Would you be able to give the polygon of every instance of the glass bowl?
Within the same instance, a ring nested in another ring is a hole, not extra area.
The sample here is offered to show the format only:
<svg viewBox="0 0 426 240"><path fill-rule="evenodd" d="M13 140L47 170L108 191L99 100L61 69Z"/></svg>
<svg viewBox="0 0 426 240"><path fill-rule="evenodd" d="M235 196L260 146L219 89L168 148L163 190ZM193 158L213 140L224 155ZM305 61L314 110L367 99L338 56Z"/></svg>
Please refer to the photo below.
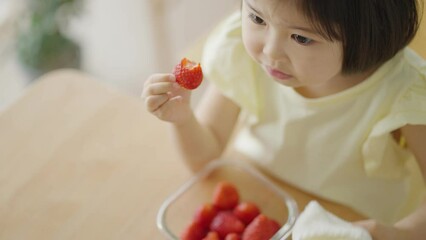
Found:
<svg viewBox="0 0 426 240"><path fill-rule="evenodd" d="M297 204L291 196L272 182L263 174L251 165L223 160L215 160L210 163L204 168L185 183L174 193L169 196L161 206L157 215L157 226L165 235L168 239L175 240L179 240L179 235L183 230L191 221L197 208L203 204L208 202L212 202L213 192L217 184L222 181L228 181L234 184L238 189L240 196L240 201L248 201L256 203L263 214L279 222L282 226L278 232L270 239L275 240L280 240L289 239L294 224L298 215L298 209Z"/></svg>

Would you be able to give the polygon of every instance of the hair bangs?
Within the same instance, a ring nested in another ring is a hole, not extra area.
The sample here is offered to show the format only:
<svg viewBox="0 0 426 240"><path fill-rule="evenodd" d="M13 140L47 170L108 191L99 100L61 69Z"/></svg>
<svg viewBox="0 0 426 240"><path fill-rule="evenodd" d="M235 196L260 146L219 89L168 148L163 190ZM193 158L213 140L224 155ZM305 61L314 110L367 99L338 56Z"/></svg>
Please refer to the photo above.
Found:
<svg viewBox="0 0 426 240"><path fill-rule="evenodd" d="M340 7L338 6L340 1L320 0L322 1L304 0L295 0L294 2L301 13L305 16L308 21L317 32L325 39L331 41L341 41L343 37L341 26L339 23L341 22L341 15L340 17L341 10L339 11Z"/></svg>

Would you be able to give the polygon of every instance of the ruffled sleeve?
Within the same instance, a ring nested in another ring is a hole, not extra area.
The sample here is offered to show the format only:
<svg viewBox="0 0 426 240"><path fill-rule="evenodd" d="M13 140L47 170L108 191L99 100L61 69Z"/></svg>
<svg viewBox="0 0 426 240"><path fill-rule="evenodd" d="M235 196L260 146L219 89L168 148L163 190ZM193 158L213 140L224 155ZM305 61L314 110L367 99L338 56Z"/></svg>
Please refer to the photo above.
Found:
<svg viewBox="0 0 426 240"><path fill-rule="evenodd" d="M390 179L397 179L407 175L407 161L414 158L411 152L401 146L395 141L390 133L395 130L400 128L408 124L417 125L426 125L426 63L423 59L408 52L406 57L409 63L416 63L410 65L411 69L415 69L409 74L405 74L406 79L414 79L407 88L403 89L395 103L392 107L390 112L378 122L374 126L363 146L364 165L367 175L372 176Z"/></svg>
<svg viewBox="0 0 426 240"><path fill-rule="evenodd" d="M259 108L259 101L257 83L255 78L256 72L256 68L255 63L245 51L241 36L241 14L236 12L220 24L211 34L207 40L204 48L202 60L203 66L203 72L207 80L214 84L224 95L232 100L244 110L258 116Z"/></svg>

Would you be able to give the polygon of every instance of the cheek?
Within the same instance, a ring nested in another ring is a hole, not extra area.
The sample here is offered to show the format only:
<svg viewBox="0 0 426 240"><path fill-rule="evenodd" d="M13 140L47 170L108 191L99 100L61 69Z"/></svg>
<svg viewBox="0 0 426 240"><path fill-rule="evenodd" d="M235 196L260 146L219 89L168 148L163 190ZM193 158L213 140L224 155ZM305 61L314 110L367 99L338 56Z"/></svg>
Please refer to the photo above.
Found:
<svg viewBox="0 0 426 240"><path fill-rule="evenodd" d="M318 66L323 69L324 73L325 73L332 76L335 75L340 74L342 65L342 57L340 53L341 52L330 50L327 55L323 54L324 58L319 62Z"/></svg>
<svg viewBox="0 0 426 240"><path fill-rule="evenodd" d="M341 66L342 62L340 53L328 47L327 51L310 51L303 55L299 55L299 58L295 58L295 59L292 63L299 75L306 79L317 80L324 79L328 79L333 77L341 72Z"/></svg>
<svg viewBox="0 0 426 240"><path fill-rule="evenodd" d="M247 30L243 28L242 35L243 43L246 50L249 55L254 59L258 59L263 49L263 46L261 42L254 32Z"/></svg>

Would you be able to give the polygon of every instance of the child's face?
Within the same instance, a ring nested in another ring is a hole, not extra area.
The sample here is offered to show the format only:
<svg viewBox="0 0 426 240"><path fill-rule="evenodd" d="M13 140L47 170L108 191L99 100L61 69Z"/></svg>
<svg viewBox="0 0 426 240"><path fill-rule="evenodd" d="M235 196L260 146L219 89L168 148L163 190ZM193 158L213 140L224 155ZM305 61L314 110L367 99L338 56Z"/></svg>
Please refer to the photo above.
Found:
<svg viewBox="0 0 426 240"><path fill-rule="evenodd" d="M284 85L296 88L335 88L337 83L345 77L341 74L342 59L343 57L342 43L337 41L333 42L326 40L315 31L301 13L298 13L295 5L292 0L243 0L242 17L243 41L246 49L251 57L261 65L270 76L280 83Z"/></svg>

